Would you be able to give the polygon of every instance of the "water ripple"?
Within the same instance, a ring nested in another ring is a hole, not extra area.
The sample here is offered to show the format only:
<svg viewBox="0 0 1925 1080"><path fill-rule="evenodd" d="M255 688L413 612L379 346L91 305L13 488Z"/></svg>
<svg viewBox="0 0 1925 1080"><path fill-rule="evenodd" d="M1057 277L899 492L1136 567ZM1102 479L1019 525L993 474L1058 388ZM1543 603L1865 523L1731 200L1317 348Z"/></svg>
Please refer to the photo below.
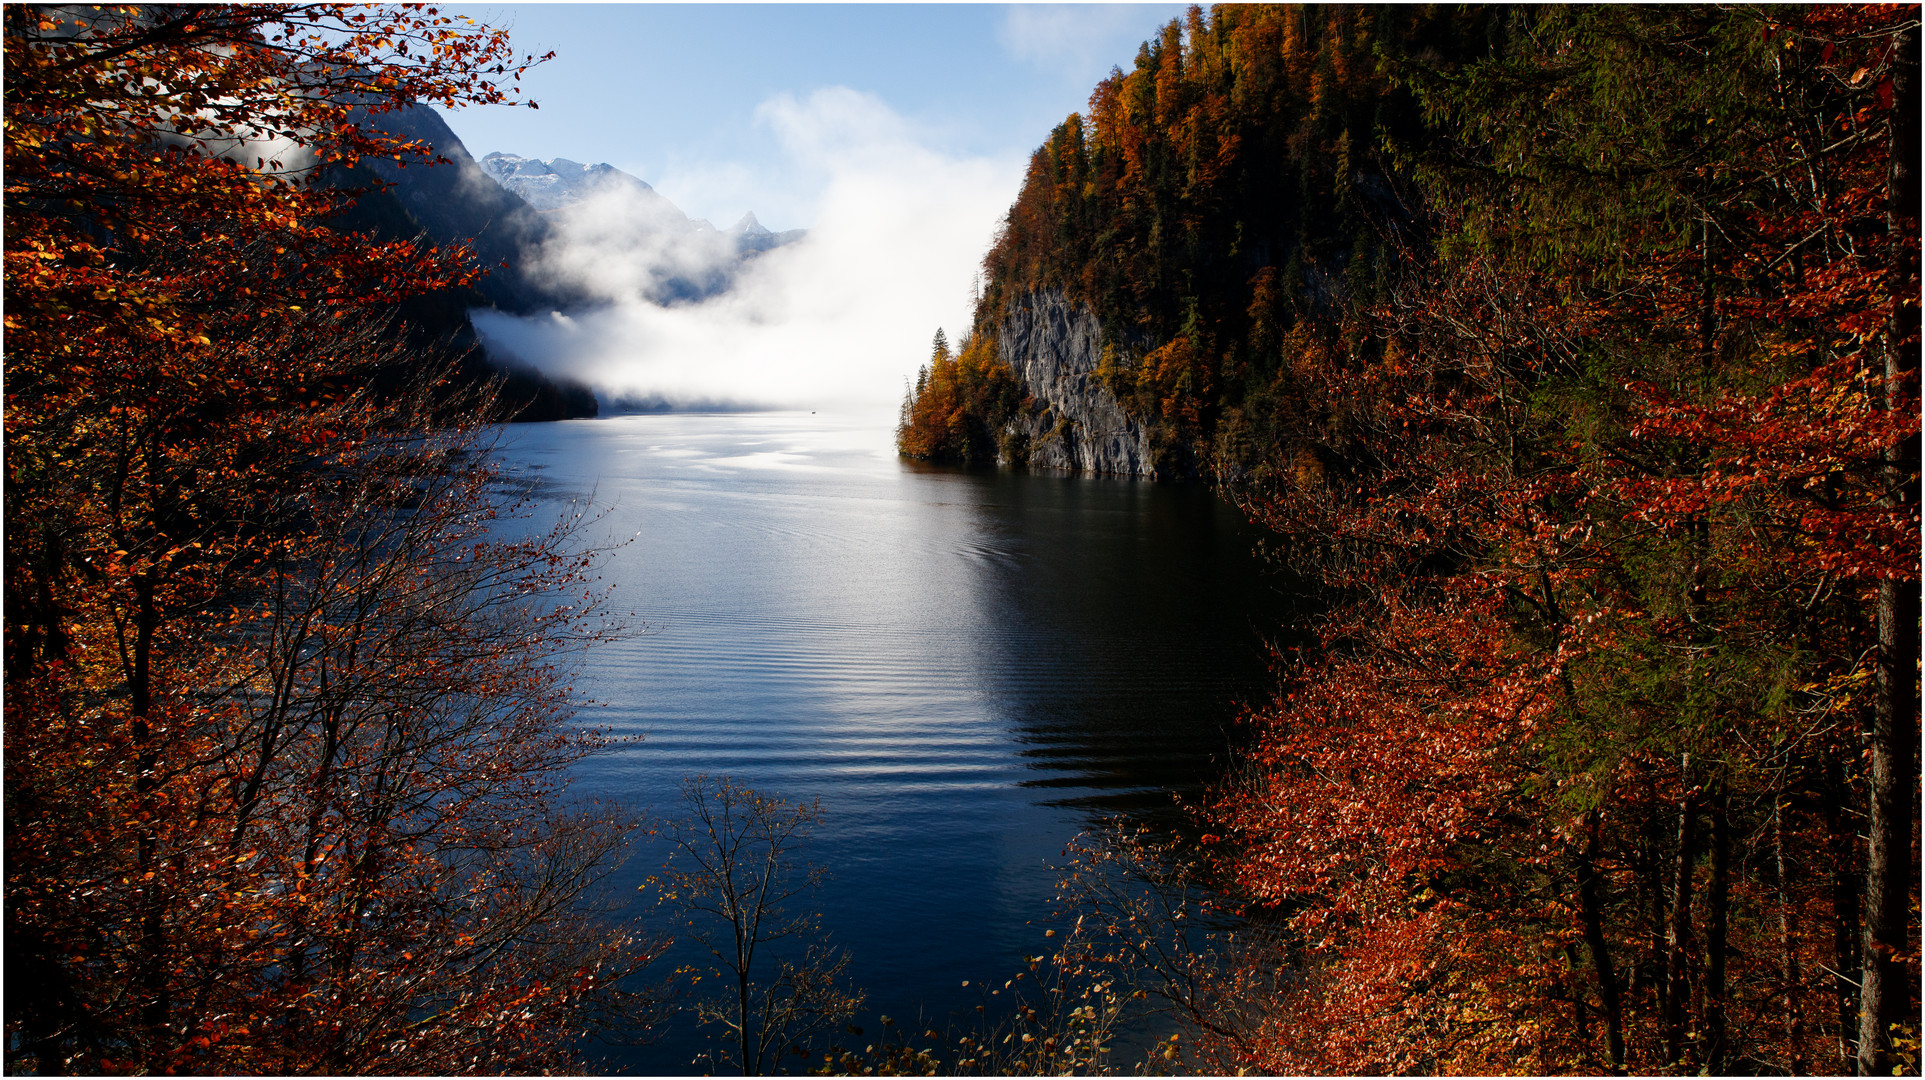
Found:
<svg viewBox="0 0 1925 1080"><path fill-rule="evenodd" d="M826 816L812 855L837 873L824 899L829 927L856 956L855 976L882 1009L934 1017L975 1004L960 982L1007 978L1030 951L1056 882L1048 864L1076 832L1113 813L1162 814L1213 777L1237 703L1263 684L1257 628L1273 624L1277 605L1247 556L1250 540L1233 511L1202 492L1134 482L904 468L887 453L887 431L807 415L652 416L519 427L506 461L556 501L593 491L610 537L636 537L603 571L647 633L589 653L579 672L579 691L601 703L584 717L632 740L582 765L579 786L659 810L672 808L683 775L724 773L795 798L820 798ZM675 1034L656 1048L635 1050L611 1066L646 1072L679 1071L691 1055L687 1036ZM660 853L645 844L624 874L636 882Z"/></svg>

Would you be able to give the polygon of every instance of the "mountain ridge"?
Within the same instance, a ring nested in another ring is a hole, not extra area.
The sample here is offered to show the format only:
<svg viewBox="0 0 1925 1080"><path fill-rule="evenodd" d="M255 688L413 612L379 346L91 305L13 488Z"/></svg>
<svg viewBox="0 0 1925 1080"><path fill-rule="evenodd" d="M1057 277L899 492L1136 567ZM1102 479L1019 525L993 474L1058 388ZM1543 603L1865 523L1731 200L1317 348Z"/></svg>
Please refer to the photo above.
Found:
<svg viewBox="0 0 1925 1080"><path fill-rule="evenodd" d="M562 212L596 198L614 194L626 195L658 227L673 233L713 231L733 239L737 256L757 254L800 240L807 234L807 229L768 230L750 210L729 229L718 229L706 219L690 217L647 182L605 162L585 164L566 158L537 159L502 151L493 151L478 159L478 169L510 193L519 197L541 215Z"/></svg>

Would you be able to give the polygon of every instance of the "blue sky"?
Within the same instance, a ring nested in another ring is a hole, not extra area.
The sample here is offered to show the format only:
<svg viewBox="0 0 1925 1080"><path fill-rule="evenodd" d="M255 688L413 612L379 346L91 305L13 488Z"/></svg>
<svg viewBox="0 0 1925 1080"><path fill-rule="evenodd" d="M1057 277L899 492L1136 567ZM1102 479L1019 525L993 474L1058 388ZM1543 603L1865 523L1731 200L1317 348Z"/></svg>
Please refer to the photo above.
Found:
<svg viewBox="0 0 1925 1080"><path fill-rule="evenodd" d="M1185 5L607 4L538 4L463 8L463 13L510 30L517 50L558 54L523 81L540 110L491 108L456 111L448 121L476 156L498 150L535 157L606 161L653 184L686 212L726 226L747 209L775 229L809 225L827 177L797 167L770 126L770 104L841 86L876 100L909 127L921 145L950 157L1021 162L1069 112L1086 109L1089 92L1113 65L1129 69L1140 43Z"/></svg>

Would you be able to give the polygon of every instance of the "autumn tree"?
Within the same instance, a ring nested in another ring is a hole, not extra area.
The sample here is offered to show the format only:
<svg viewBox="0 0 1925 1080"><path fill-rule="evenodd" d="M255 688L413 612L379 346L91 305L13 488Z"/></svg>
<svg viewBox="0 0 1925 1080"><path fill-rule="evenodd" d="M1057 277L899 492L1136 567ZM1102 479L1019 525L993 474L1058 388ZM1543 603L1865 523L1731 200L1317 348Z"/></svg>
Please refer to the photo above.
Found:
<svg viewBox="0 0 1925 1080"><path fill-rule="evenodd" d="M1125 407L1187 446L1260 524L1304 593L1276 702L1251 713L1241 765L1204 812L1211 886L1257 932L1218 967L1168 934L1177 912L1151 895L1082 890L1086 913L1116 927L1115 950L1186 1019L1190 1061L1221 1072L1878 1072L1916 1066L1918 509L1916 8L1899 7L1398 10L1245 6L1173 21L1041 147L991 256L979 337L1022 290L1060 289L1146 341L1098 372ZM1154 881L1160 860L1127 846L1093 854Z"/></svg>
<svg viewBox="0 0 1925 1080"><path fill-rule="evenodd" d="M1301 413L1249 503L1327 604L1276 708L1256 717L1252 769L1218 806L1223 856L1254 909L1288 914L1304 989L1214 1044L1223 1064L1283 1071L1661 1071L1889 1071L1907 1042L1916 988L1916 918L1871 915L1893 888L1915 896L1916 815L1879 808L1877 791L1915 776L1916 666L1885 676L1887 651L1904 666L1918 617L1887 597L1917 590L1916 219L1890 185L1917 109L1898 94L1915 68L1913 9L1814 8L1783 15L1683 8L1546 12L1530 17L1516 48L1420 87L1446 143L1404 152L1441 216L1434 263L1417 254L1387 300L1297 342ZM1897 835L1882 855L1855 845L1853 819L1882 822ZM1903 752L1878 750L1889 723L1906 731Z"/></svg>
<svg viewBox="0 0 1925 1080"><path fill-rule="evenodd" d="M718 999L700 998L695 1009L701 1021L721 1026L729 1040L721 1058L746 1076L773 1072L787 1056L805 1056L810 1039L852 1016L864 997L843 984L850 956L828 944L817 913L806 906L827 876L824 868L799 860L821 812L818 803L795 803L750 789L727 777L696 776L686 779L681 790L688 815L665 826L672 850L661 876L662 900L687 918L690 935L723 967L714 973L728 983Z"/></svg>
<svg viewBox="0 0 1925 1080"><path fill-rule="evenodd" d="M897 429L897 450L905 456L935 462L962 464L994 463L1001 452L1005 457L1021 457L1020 448L1004 447L1003 428L1020 402L1018 385L1011 369L998 357L993 335L975 334L965 341L959 354L952 354L944 332L937 330L929 362L919 370L915 385L906 392Z"/></svg>
<svg viewBox="0 0 1925 1080"><path fill-rule="evenodd" d="M502 34L424 7L242 6L7 8L6 17L7 898L9 1066L43 1071L453 1071L551 1068L570 1057L569 1031L630 1009L615 985L650 949L597 922L588 898L621 846L625 817L561 799L566 766L599 743L572 723L566 672L572 650L603 631L587 576L593 559L568 529L513 539L487 458L487 395L451 396L428 361L400 346L393 300L460 282L473 272L460 254L343 233L329 224L354 191L356 159L375 154L427 164L424 152L365 126L388 108L501 101L521 69Z"/></svg>

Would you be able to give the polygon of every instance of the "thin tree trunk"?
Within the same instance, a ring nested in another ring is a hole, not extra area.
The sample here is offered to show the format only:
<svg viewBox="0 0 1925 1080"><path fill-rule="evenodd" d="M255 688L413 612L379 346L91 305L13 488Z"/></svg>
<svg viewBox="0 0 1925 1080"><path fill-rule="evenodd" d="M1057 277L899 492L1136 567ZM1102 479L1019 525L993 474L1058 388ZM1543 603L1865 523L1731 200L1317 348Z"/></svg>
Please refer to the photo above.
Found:
<svg viewBox="0 0 1925 1080"><path fill-rule="evenodd" d="M1568 983L1569 994L1574 1007L1574 1024L1577 1040L1587 1045L1591 1042L1589 1001L1581 981L1581 973L1584 966L1574 943L1567 943L1565 947L1568 969L1570 975Z"/></svg>
<svg viewBox="0 0 1925 1080"><path fill-rule="evenodd" d="M1703 1012L1705 1045L1703 1057L1710 1076L1725 1075L1728 1071L1726 1036L1726 983L1730 853L1729 793L1721 783L1712 801L1712 862L1709 894Z"/></svg>
<svg viewBox="0 0 1925 1080"><path fill-rule="evenodd" d="M64 621L55 588L63 571L65 554L61 535L52 522L42 522L41 527L41 545L35 556L37 563L32 603L20 605L30 613L23 623L37 631L21 634L22 642L9 657L10 672L24 679L42 669L43 665L65 659L68 649Z"/></svg>
<svg viewBox="0 0 1925 1080"><path fill-rule="evenodd" d="M1834 963L1832 967L1836 1012L1835 1021L1840 1057L1839 1069L1850 1072L1855 1066L1858 1017L1858 983L1854 977L1859 967L1861 866L1856 832L1847 820L1852 794L1846 768L1835 752L1828 752L1825 809L1830 844Z"/></svg>
<svg viewBox="0 0 1925 1080"><path fill-rule="evenodd" d="M141 818L137 865L142 878L141 958L139 979L143 998L142 1023L147 1041L144 1064L157 1063L168 1050L166 1033L171 1004L168 998L169 967L163 907L155 794L158 756L153 745L151 709L153 705L152 658L159 619L151 573L136 579L136 606L129 686L132 737L137 748L134 787Z"/></svg>
<svg viewBox="0 0 1925 1080"><path fill-rule="evenodd" d="M1784 1015L1791 1073L1802 1076L1810 1071L1810 1064L1803 1054L1803 1013L1805 1007L1802 966L1798 949L1799 930L1796 905L1790 895L1790 868L1785 846L1782 794L1773 794L1773 834L1775 857L1774 865L1781 953L1781 972L1786 994Z"/></svg>
<svg viewBox="0 0 1925 1080"><path fill-rule="evenodd" d="M1692 919L1694 866L1697 856L1696 811L1689 753L1680 756L1681 792L1676 855L1669 924L1666 941L1666 996L1664 1014L1667 1062L1674 1064L1684 1061L1689 993L1689 955L1692 943Z"/></svg>
<svg viewBox="0 0 1925 1080"><path fill-rule="evenodd" d="M1890 1075L1894 1063L1892 1037L1894 1025L1916 1022L1916 990L1909 982L1906 963L1910 891L1918 878L1912 867L1910 843L1917 807L1913 756L1919 740L1916 676L1919 654L1920 597L1916 575L1885 578L1879 584L1877 618L1877 690L1871 746L1866 902L1859 1021L1858 1070L1863 1075ZM1885 348L1886 410L1895 413L1905 410L1918 422L1904 384L1918 372L1918 319L1915 248L1904 241L1917 227L1918 85L1915 33L1897 41L1887 211L1894 258L1890 273L1893 301ZM1885 453L1883 505L1907 510L1916 529L1919 438L1915 425L1910 435Z"/></svg>

